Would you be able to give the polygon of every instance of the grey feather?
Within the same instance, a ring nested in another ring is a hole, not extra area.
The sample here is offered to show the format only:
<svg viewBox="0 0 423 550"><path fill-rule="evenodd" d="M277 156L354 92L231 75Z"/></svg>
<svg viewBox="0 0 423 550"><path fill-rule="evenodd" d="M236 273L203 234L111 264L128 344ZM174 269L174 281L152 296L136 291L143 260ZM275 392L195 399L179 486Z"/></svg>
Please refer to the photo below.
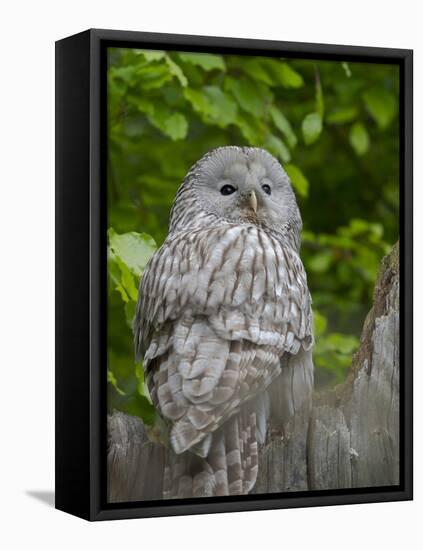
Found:
<svg viewBox="0 0 423 550"><path fill-rule="evenodd" d="M298 404L309 396L313 381L311 351L313 340L311 302L305 271L299 256L301 218L289 179L280 164L266 151L253 148L224 147L207 154L192 168L178 191L172 208L168 238L147 265L141 281L134 327L136 354L143 361L154 406L169 426L169 451L165 493L172 497L178 496L247 493L254 485L257 473L257 446L265 440L270 407L267 392L277 385L281 391L277 405L284 415L294 414ZM234 190L229 195L220 193L224 184ZM270 189L270 194L263 189L264 182ZM287 369L281 368L289 356Z"/></svg>

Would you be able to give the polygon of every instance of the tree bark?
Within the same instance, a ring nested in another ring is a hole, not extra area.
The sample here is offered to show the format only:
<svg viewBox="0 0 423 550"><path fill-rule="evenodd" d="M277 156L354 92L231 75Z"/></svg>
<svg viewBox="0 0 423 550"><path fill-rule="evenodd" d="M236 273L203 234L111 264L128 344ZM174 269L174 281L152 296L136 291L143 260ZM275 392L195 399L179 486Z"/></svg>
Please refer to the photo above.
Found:
<svg viewBox="0 0 423 550"><path fill-rule="evenodd" d="M259 453L259 474L253 492L262 493L395 485L399 482L399 244L383 259L374 294L374 304L365 321L359 349L355 356L344 384L322 394L314 393L312 406L306 406L294 415L282 429L270 430L268 440ZM162 499L162 482L164 463L164 448L160 443L151 441L140 419L116 412L108 417L108 502L125 502Z"/></svg>

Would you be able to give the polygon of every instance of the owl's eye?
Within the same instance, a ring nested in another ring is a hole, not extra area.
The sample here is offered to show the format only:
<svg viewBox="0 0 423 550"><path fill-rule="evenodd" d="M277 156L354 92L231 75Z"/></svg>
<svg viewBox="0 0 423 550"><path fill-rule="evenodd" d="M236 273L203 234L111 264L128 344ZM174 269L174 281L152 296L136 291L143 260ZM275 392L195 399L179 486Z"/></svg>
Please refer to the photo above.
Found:
<svg viewBox="0 0 423 550"><path fill-rule="evenodd" d="M234 186L227 184L220 189L221 194L224 195L229 195L233 194L236 190L236 189Z"/></svg>
<svg viewBox="0 0 423 550"><path fill-rule="evenodd" d="M271 189L269 185L265 184L261 186L263 187L262 188L265 193L269 195L271 195Z"/></svg>

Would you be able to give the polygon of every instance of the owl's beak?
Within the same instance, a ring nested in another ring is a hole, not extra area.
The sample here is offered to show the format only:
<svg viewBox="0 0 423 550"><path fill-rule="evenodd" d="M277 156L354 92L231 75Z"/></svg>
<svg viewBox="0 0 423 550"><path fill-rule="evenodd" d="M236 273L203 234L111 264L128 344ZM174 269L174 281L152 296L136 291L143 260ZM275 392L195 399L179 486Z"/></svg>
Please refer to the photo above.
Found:
<svg viewBox="0 0 423 550"><path fill-rule="evenodd" d="M257 211L258 204L257 199L257 197L254 191L251 191L249 194L249 205L253 210L255 214Z"/></svg>

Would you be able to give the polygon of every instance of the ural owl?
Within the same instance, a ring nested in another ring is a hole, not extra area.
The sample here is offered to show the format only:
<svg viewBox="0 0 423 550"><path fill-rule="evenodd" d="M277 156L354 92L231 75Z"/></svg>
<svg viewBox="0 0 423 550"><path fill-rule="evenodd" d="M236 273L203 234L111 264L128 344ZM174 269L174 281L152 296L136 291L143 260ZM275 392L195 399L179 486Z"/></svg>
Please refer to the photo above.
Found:
<svg viewBox="0 0 423 550"><path fill-rule="evenodd" d="M310 397L313 381L311 350L313 343L311 301L304 268L299 256L301 217L288 176L276 159L262 149L230 146L219 148L207 154L194 165L179 188L171 211L169 233L164 243L149 261L141 281L134 327L136 356L143 360L147 382L153 403L164 422L168 446L164 478L163 498L246 494L255 486L258 470L258 446L265 442L271 410L288 418Z"/></svg>

